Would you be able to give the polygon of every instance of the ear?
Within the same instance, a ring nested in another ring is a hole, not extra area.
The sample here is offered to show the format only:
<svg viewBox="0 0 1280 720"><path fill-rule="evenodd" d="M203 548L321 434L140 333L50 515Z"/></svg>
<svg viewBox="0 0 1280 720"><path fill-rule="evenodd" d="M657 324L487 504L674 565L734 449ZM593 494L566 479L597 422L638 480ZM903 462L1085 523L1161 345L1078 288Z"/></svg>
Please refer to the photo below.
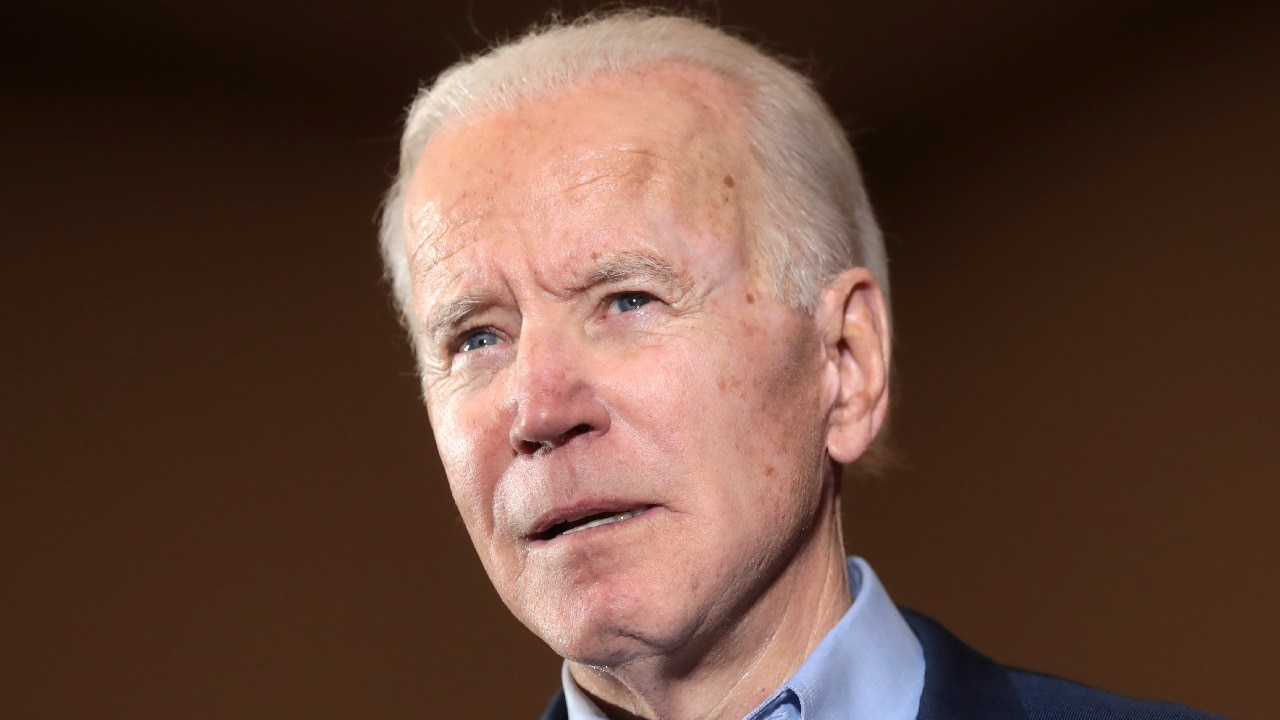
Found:
<svg viewBox="0 0 1280 720"><path fill-rule="evenodd" d="M879 432L887 413L889 402L888 376L891 344L888 313L885 298L873 274L865 268L852 268L834 279L822 291L816 318L823 340L827 366L827 397L830 403L826 441L827 452L837 463L850 464L863 454Z"/></svg>

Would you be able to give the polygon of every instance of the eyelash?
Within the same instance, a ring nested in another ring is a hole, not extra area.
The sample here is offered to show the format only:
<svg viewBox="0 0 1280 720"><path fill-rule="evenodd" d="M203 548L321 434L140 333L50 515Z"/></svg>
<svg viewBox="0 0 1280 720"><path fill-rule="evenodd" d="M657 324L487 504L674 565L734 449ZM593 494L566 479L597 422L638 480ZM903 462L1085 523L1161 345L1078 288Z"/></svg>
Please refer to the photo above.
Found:
<svg viewBox="0 0 1280 720"><path fill-rule="evenodd" d="M626 291L612 294L606 298L606 307L612 311L615 304L626 299L638 299L643 300L643 303L637 306L620 312L632 312L640 309L657 300L653 294L643 291Z"/></svg>
<svg viewBox="0 0 1280 720"><path fill-rule="evenodd" d="M467 349L468 344L479 335L486 334L494 336L500 343L503 339L499 331L491 326L480 326L462 331L452 344L452 354L464 354L490 347L497 343L489 343ZM646 291L630 290L611 294L606 297L604 304L606 310L611 311L618 302L629 299L642 300L641 304L626 310L619 310L617 314L624 314L637 311L658 300L656 296Z"/></svg>
<svg viewBox="0 0 1280 720"><path fill-rule="evenodd" d="M469 329L459 334L453 345L453 354L459 354L471 352L491 346L496 343L491 343L473 348L469 350L465 348L474 338L482 334L489 334L501 341L500 335L496 329L488 326L483 326Z"/></svg>

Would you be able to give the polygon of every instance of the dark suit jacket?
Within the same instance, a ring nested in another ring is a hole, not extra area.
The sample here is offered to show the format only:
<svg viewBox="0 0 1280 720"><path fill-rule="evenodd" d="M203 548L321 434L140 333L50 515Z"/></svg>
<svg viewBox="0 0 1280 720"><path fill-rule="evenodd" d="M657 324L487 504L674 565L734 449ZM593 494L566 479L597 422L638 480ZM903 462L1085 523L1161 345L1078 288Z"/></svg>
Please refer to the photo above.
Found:
<svg viewBox="0 0 1280 720"><path fill-rule="evenodd" d="M922 644L926 664L925 681L917 720L1213 720L1214 716L1174 704L1130 699L1059 678L1002 666L969 648L934 621L907 609L902 613ZM568 720L564 697L560 692L544 713L541 720Z"/></svg>

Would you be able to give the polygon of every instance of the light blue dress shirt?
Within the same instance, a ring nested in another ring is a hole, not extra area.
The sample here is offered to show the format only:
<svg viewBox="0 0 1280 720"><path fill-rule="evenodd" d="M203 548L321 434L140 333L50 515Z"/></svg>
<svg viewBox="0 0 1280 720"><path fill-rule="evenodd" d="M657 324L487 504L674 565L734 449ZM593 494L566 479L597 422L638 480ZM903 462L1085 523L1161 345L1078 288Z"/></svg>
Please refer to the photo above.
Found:
<svg viewBox="0 0 1280 720"><path fill-rule="evenodd" d="M792 677L745 719L750 720L915 720L924 683L925 666L922 648L867 562L856 556L847 560L853 604ZM566 662L562 669L562 680L569 720L607 720L605 715L573 680Z"/></svg>

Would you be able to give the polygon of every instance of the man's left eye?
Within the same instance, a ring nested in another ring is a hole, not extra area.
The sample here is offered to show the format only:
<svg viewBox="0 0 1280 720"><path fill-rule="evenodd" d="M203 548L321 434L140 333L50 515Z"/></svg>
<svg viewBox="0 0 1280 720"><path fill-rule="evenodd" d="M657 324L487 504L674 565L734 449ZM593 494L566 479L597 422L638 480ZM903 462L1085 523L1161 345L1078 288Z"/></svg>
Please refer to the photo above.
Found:
<svg viewBox="0 0 1280 720"><path fill-rule="evenodd" d="M624 313L638 309L649 303L654 299L651 295L641 292L632 292L618 295L613 298L610 303L610 309L620 313Z"/></svg>

